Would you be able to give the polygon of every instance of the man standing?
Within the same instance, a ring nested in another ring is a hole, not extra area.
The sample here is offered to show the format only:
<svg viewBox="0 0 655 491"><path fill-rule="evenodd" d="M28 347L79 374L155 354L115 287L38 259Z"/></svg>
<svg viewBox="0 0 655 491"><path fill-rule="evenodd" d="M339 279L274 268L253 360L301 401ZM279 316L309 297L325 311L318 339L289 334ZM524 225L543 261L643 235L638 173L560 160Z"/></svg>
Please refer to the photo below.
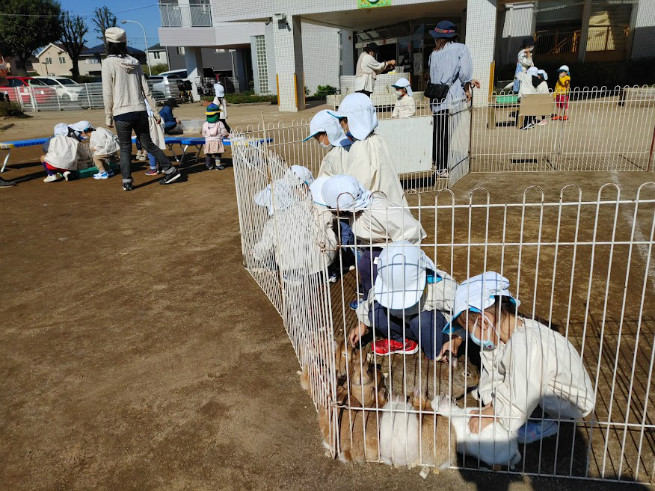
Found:
<svg viewBox="0 0 655 491"><path fill-rule="evenodd" d="M374 90L375 81L377 74L384 73L387 69L395 66L396 60L391 60L384 62L379 62L375 59L378 49L376 43L369 43L364 49L358 60L356 65L355 92L360 92L370 97L371 94Z"/></svg>

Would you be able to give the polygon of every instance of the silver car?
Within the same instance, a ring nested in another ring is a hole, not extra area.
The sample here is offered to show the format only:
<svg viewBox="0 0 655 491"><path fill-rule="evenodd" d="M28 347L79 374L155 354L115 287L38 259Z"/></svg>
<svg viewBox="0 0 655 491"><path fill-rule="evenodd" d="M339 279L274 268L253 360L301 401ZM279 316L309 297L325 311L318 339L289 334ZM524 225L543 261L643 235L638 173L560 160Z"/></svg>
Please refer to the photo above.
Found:
<svg viewBox="0 0 655 491"><path fill-rule="evenodd" d="M64 101L77 102L84 87L70 78L50 76L48 77L42 76L32 77L37 79L50 86L55 90L59 99Z"/></svg>

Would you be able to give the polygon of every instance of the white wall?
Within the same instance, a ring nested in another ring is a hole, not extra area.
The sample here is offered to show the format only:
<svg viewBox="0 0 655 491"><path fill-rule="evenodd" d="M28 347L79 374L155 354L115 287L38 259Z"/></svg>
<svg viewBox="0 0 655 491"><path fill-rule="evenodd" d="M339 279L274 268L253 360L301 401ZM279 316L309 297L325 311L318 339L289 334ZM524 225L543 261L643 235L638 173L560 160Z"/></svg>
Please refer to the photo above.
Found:
<svg viewBox="0 0 655 491"><path fill-rule="evenodd" d="M338 89L339 81L339 69L340 57L339 46L340 42L338 29L309 23L302 22L302 43L304 74L304 85L309 88L310 95L315 93L319 85L330 85Z"/></svg>

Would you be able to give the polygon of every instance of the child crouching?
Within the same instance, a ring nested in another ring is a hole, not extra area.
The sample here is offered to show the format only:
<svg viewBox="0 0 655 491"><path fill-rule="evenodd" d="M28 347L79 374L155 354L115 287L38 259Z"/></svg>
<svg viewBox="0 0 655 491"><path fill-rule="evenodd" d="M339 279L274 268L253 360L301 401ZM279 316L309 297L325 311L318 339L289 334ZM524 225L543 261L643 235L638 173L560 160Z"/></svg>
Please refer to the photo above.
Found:
<svg viewBox="0 0 655 491"><path fill-rule="evenodd" d="M54 127L54 136L49 139L43 146L43 154L40 159L47 174L44 183L54 182L59 180L58 173L61 173L64 179L68 182L73 172L77 169L78 149L78 141L74 138L68 136L68 125L61 123Z"/></svg>
<svg viewBox="0 0 655 491"><path fill-rule="evenodd" d="M205 142L204 149L206 166L209 171L214 169L221 170L225 168L221 162L221 156L224 152L223 138L230 136L228 131L220 118L220 108L214 104L210 104L206 110L207 121L203 125L202 134L205 138Z"/></svg>

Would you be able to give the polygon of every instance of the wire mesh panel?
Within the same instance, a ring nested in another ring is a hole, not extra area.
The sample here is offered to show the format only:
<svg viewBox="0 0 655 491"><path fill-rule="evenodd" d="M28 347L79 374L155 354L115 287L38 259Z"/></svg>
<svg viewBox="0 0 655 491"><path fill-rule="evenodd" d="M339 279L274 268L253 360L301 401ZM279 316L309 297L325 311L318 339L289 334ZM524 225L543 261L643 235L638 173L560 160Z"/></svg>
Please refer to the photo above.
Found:
<svg viewBox="0 0 655 491"><path fill-rule="evenodd" d="M522 474L622 481L652 482L655 462L655 399L652 376L655 363L655 326L647 308L655 302L653 251L655 228L655 183L646 183L630 195L613 185L604 185L595 196L584 196L576 185L562 188L559 200L547 201L541 188L528 188L518 203L495 198L483 189L473 190L465 202L458 202L451 190L410 195L408 209L388 203L383 195L368 195L357 210L316 208L303 183L289 179L290 168L280 156L245 136L234 148L236 185L245 265L281 314L303 369L302 382L316 401L324 444L338 459L399 465L488 470ZM507 282L507 292L494 297L481 314L473 309L456 311L464 280L494 271ZM353 238L347 240L343 223L349 225ZM466 329L447 336L451 326ZM323 227L331 222L333 239ZM328 263L335 280L328 282Z"/></svg>
<svg viewBox="0 0 655 491"><path fill-rule="evenodd" d="M566 94L539 94L542 115L534 105L530 108L514 94L501 93L492 95L486 107L476 109L473 121L472 158L471 171L476 172L541 171L648 170L651 161L655 119L655 91L649 87L617 87L613 89L595 88L574 89Z"/></svg>

